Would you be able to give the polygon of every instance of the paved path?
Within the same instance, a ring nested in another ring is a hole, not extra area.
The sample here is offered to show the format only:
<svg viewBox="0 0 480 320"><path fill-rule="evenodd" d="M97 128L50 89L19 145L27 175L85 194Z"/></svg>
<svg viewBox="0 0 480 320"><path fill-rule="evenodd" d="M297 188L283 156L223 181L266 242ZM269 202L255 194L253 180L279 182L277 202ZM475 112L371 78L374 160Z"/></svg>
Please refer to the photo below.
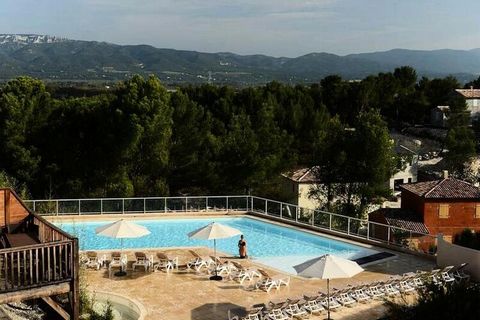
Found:
<svg viewBox="0 0 480 320"><path fill-rule="evenodd" d="M253 291L249 288L253 283L242 285L232 281L209 281L207 275L192 272L176 271L170 273L160 272L129 271L127 277L115 278L109 278L107 271L103 269L98 271L89 270L84 273L90 289L118 293L137 300L144 305L148 313L146 319L159 320L194 320L227 319L228 310L248 308L255 304L267 303L272 300L277 301L320 291L326 292L326 281L291 277L290 287L283 287L279 290L273 290L269 293L261 291ZM331 287L340 289L347 286L387 279L391 276L420 269L429 271L433 266L432 261L405 254L398 254L395 258L365 267L366 271L350 279L331 280ZM350 308L342 308L343 310L333 313L336 319L378 319L385 311L383 304L379 301ZM165 250L171 256L179 256L181 264L193 258L188 250ZM196 251L201 254L212 254L206 247ZM253 262L241 260L244 265L251 265ZM129 260L134 260L133 252L129 252ZM315 317L309 319L324 319L324 315ZM263 267L272 274L276 272Z"/></svg>

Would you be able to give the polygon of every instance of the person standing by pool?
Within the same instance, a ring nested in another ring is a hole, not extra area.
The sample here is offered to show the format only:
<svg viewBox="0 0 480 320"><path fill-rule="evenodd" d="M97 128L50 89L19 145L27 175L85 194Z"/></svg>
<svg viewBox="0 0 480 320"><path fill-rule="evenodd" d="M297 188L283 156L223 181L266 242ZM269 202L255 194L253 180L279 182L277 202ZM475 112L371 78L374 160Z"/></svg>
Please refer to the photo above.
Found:
<svg viewBox="0 0 480 320"><path fill-rule="evenodd" d="M245 240L243 235L241 235L238 243L239 253L240 258L247 258L247 245L246 240Z"/></svg>

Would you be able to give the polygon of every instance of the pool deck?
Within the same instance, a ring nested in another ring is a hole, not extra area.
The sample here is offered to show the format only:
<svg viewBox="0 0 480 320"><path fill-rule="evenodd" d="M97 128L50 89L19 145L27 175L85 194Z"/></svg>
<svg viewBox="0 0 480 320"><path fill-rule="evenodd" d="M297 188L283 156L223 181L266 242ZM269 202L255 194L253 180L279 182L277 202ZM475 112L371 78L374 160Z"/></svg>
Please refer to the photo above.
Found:
<svg viewBox="0 0 480 320"><path fill-rule="evenodd" d="M225 280L218 282L208 280L208 275L204 273L197 273L193 271L151 272L144 272L142 268L135 272L128 268L128 275L124 277L109 277L107 269L93 270L86 270L83 274L88 284L88 289L117 293L136 300L144 306L147 312L146 319L159 320L193 320L228 319L227 314L228 310L235 311L251 307L252 305L284 300L288 298L300 297L304 294L311 294L319 291L326 292L326 281L300 278L296 276L291 276L290 286L267 292L251 289L252 283L246 282L242 285L233 281ZM348 286L388 279L392 276L418 270L431 270L435 264L429 259L396 252L397 256L364 267L365 271L350 279L337 279L331 281L331 287L340 289ZM361 304L351 308L343 307L338 311L332 312L332 316L336 319L377 319L385 313L385 308L380 300L366 304ZM193 256L187 249L175 249L167 248L153 251L143 250L148 254L154 254L159 251L167 252L172 257L178 256L181 264L191 260ZM256 265L253 261L237 259L245 266L254 266L266 270L273 275L280 273L265 266ZM211 250L207 248L194 249L201 255L213 254ZM134 251L125 251L128 255L129 261L134 261ZM325 314L317 316L311 316L310 319L325 319Z"/></svg>

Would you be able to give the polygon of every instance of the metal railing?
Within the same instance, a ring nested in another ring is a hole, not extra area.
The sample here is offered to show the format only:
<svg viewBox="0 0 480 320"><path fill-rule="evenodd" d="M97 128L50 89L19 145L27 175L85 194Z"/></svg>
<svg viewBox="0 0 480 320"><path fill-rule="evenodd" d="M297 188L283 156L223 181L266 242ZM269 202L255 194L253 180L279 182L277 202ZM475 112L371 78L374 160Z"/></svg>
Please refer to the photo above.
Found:
<svg viewBox="0 0 480 320"><path fill-rule="evenodd" d="M267 217L271 217L285 222L307 227L321 231L328 231L335 234L344 235L355 238L369 240L403 248L408 250L431 255L435 254L437 240L435 236L428 234L411 230L347 216L319 210L314 210L300 207L296 205L268 199L254 196L250 196L250 207L249 211Z"/></svg>
<svg viewBox="0 0 480 320"><path fill-rule="evenodd" d="M272 218L321 231L328 231L340 235L346 235L350 237L380 242L418 252L429 254L434 254L436 246L436 237L423 233L379 223L324 211L303 208L296 205L255 196L238 195L234 196L200 196L166 197L124 198L72 199L32 200L24 201L35 213L43 215L90 215L166 213L189 212L236 211L249 212Z"/></svg>
<svg viewBox="0 0 480 320"><path fill-rule="evenodd" d="M249 196L185 196L183 197L155 197L133 198L103 198L81 199L63 199L41 200L27 200L23 202L34 212L41 215L85 215L122 214L159 213L223 211L248 211L249 200Z"/></svg>

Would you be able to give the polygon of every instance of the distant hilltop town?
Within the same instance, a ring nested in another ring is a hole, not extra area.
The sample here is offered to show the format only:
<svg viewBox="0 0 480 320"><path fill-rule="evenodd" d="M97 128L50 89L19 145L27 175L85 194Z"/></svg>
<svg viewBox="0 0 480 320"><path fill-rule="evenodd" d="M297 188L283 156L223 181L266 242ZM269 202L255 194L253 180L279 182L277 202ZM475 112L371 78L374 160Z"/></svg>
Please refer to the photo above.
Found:
<svg viewBox="0 0 480 320"><path fill-rule="evenodd" d="M28 34L0 34L0 44L12 43L28 45L26 44L34 44L53 43L66 41L69 39L59 37L46 35Z"/></svg>

